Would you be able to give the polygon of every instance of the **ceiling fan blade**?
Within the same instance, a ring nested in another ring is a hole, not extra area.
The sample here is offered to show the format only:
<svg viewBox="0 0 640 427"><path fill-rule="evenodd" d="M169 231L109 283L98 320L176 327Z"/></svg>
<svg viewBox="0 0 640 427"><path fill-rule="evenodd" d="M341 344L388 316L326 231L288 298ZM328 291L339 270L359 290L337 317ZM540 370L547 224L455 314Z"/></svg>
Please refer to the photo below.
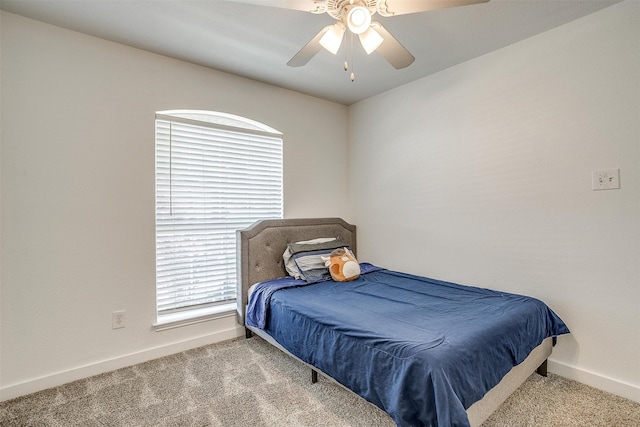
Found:
<svg viewBox="0 0 640 427"><path fill-rule="evenodd" d="M320 40L325 33L333 26L331 25L325 27L295 55L287 62L287 66L296 67L303 66L312 58L322 49L322 45L320 44Z"/></svg>
<svg viewBox="0 0 640 427"><path fill-rule="evenodd" d="M399 69L405 68L414 62L415 57L378 22L372 22L371 26L376 32L382 36L384 40L381 45L377 48L377 52L387 60L394 68Z"/></svg>
<svg viewBox="0 0 640 427"><path fill-rule="evenodd" d="M281 8L316 13L324 13L326 10L326 1L318 0L225 0L241 3L252 4L256 5Z"/></svg>
<svg viewBox="0 0 640 427"><path fill-rule="evenodd" d="M394 16L445 8L470 5L487 2L491 0L378 0L378 11L381 16Z"/></svg>

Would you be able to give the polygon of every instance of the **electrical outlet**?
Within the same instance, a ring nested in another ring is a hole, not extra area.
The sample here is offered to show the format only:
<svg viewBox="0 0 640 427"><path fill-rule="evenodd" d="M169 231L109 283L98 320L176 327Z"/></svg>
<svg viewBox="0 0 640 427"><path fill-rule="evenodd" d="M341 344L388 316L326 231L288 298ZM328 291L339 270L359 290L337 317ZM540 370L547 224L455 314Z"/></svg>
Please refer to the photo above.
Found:
<svg viewBox="0 0 640 427"><path fill-rule="evenodd" d="M608 170L601 170L592 172L592 190L603 190L618 189L620 188L619 173L619 169L610 169Z"/></svg>
<svg viewBox="0 0 640 427"><path fill-rule="evenodd" d="M126 312L123 310L119 310L121 311L116 311L112 312L112 329L116 329L123 328L126 326Z"/></svg>

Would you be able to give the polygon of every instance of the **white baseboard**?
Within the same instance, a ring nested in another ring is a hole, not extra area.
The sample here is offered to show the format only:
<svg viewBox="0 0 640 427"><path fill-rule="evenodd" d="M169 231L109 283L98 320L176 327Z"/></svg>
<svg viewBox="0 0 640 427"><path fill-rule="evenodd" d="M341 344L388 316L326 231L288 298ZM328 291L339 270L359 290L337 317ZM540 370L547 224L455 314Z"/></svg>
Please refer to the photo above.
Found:
<svg viewBox="0 0 640 427"><path fill-rule="evenodd" d="M244 335L244 328L237 326L233 328L150 349L106 360L38 378L21 383L10 385L0 388L0 402L39 391L58 386L74 381L107 372L177 353L202 346L235 338Z"/></svg>
<svg viewBox="0 0 640 427"><path fill-rule="evenodd" d="M549 359L548 364L548 370L553 373L579 382L590 386L634 401L640 403L640 387L619 380L606 377L595 373L571 366Z"/></svg>

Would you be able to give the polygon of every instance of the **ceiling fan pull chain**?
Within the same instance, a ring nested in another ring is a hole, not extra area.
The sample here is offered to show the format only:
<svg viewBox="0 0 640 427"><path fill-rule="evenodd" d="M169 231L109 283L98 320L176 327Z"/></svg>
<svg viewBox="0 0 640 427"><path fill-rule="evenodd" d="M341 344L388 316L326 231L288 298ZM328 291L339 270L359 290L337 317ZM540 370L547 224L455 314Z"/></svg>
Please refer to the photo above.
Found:
<svg viewBox="0 0 640 427"><path fill-rule="evenodd" d="M348 53L347 55L348 50L345 46L344 53L344 70L347 71L349 67L348 64Z"/></svg>
<svg viewBox="0 0 640 427"><path fill-rule="evenodd" d="M350 32L350 45L351 63L351 72L350 79L353 83L355 79L355 73L354 75L355 67L355 59L353 45L353 41L354 37L353 33Z"/></svg>

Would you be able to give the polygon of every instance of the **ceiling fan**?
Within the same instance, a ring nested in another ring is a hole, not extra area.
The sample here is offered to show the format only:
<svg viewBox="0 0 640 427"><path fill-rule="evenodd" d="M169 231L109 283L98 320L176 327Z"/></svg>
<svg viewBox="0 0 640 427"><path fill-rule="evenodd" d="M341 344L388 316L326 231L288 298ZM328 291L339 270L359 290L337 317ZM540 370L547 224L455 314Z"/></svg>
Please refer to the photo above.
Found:
<svg viewBox="0 0 640 427"><path fill-rule="evenodd" d="M368 55L375 50L396 69L402 69L413 63L415 59L413 55L378 22L372 21L372 17L377 13L381 16L388 17L427 11L436 9L469 5L486 2L490 0L234 0L244 3L250 3L321 14L326 13L335 19L337 23L326 26L297 53L286 64L293 67L303 66L323 48L334 54L338 52L346 32L357 35L363 48ZM345 59L345 70L347 70L347 63ZM351 80L355 79L352 73Z"/></svg>

